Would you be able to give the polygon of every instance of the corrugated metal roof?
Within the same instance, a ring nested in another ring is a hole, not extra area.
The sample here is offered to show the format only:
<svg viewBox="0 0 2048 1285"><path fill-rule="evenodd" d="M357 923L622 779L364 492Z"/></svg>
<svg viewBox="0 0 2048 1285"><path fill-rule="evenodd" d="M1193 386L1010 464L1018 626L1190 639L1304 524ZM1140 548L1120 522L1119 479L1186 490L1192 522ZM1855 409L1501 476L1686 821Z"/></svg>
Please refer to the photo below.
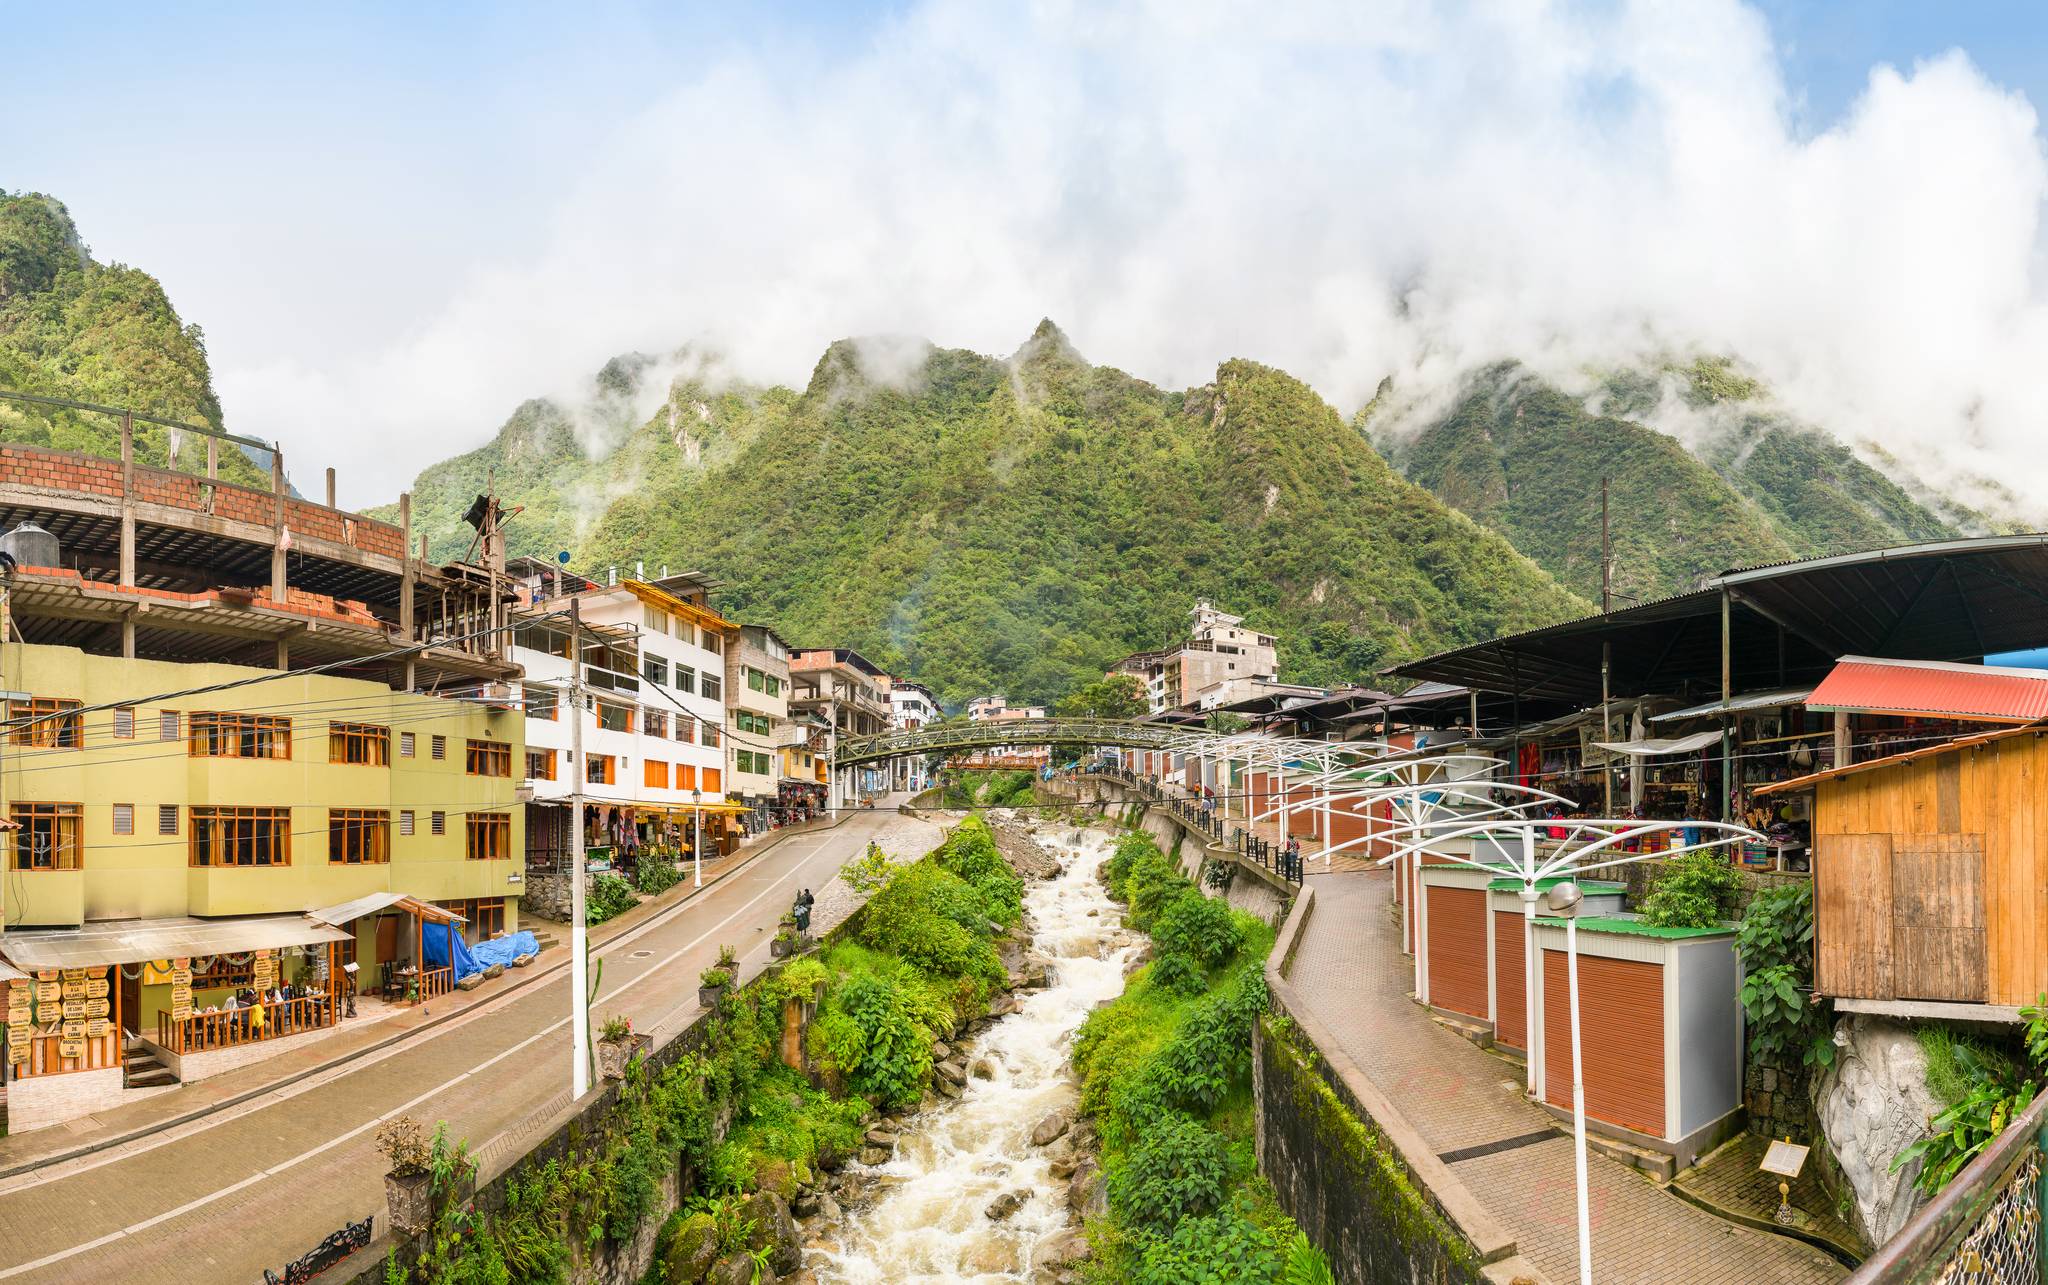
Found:
<svg viewBox="0 0 2048 1285"><path fill-rule="evenodd" d="M1809 698L1813 690L1809 685L1794 688L1739 694L1725 702L1716 700L1651 716L1648 721L1656 723L1801 704Z"/></svg>
<svg viewBox="0 0 2048 1285"><path fill-rule="evenodd" d="M302 914L207 919L183 917L118 921L89 922L77 930L14 930L0 937L0 950L15 966L28 970L141 962L348 940L350 935Z"/></svg>
<svg viewBox="0 0 2048 1285"><path fill-rule="evenodd" d="M2048 672L1945 662L1896 660L1851 656L1843 658L1807 699L1809 709L1827 711L1865 711L1958 718L2027 721L2048 718Z"/></svg>

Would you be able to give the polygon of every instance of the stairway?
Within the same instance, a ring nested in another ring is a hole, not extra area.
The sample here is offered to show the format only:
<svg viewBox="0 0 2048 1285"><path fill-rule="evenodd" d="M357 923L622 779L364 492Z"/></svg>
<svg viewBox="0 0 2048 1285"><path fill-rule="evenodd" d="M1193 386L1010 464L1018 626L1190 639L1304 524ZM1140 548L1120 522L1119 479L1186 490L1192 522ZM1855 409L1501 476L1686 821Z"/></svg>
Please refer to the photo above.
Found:
<svg viewBox="0 0 2048 1285"><path fill-rule="evenodd" d="M536 930L533 930L538 945L538 949L543 952L555 946L559 940L551 932Z"/></svg>
<svg viewBox="0 0 2048 1285"><path fill-rule="evenodd" d="M162 1087L179 1083L177 1076L137 1039L131 1037L126 1043L123 1067L123 1087L128 1089Z"/></svg>

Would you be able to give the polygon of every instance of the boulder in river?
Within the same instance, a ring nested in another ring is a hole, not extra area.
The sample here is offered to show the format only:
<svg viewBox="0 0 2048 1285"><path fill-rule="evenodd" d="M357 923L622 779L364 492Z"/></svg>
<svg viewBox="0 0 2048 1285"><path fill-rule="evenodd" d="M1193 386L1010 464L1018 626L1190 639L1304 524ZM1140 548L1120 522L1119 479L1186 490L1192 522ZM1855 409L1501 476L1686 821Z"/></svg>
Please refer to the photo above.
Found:
<svg viewBox="0 0 2048 1285"><path fill-rule="evenodd" d="M1108 1211L1106 1186L1098 1166L1091 1158L1080 1162L1070 1178L1068 1188L1068 1204L1081 1220L1105 1216Z"/></svg>
<svg viewBox="0 0 2048 1285"><path fill-rule="evenodd" d="M1046 1147L1066 1133L1072 1124L1072 1113L1070 1109L1062 1108L1050 1113L1038 1122L1030 1136L1031 1145L1038 1147Z"/></svg>
<svg viewBox="0 0 2048 1285"><path fill-rule="evenodd" d="M995 1074L995 1064L991 1058L984 1056L976 1060L969 1069L969 1074L974 1078L985 1080L993 1079Z"/></svg>
<svg viewBox="0 0 2048 1285"><path fill-rule="evenodd" d="M754 1193L742 1204L741 1217L754 1221L754 1229L749 1239L749 1249L771 1249L769 1263L779 1272L792 1271L802 1264L802 1240L787 1203L774 1191L762 1190Z"/></svg>
<svg viewBox="0 0 2048 1285"><path fill-rule="evenodd" d="M685 1217L671 1238L663 1261L664 1279L673 1282L694 1282L702 1280L711 1269L717 1257L718 1241L716 1224L711 1214L700 1212Z"/></svg>
<svg viewBox="0 0 2048 1285"><path fill-rule="evenodd" d="M937 1063L935 1070L939 1078L943 1081L949 1082L957 1086L964 1084L967 1077L965 1070L958 1061L949 1060Z"/></svg>
<svg viewBox="0 0 2048 1285"><path fill-rule="evenodd" d="M986 1217L992 1221L1001 1221L1008 1218L1024 1205L1029 1198L1029 1191L1020 1189L1001 1194L987 1206L984 1212Z"/></svg>
<svg viewBox="0 0 2048 1285"><path fill-rule="evenodd" d="M735 1254L717 1262L706 1279L708 1285L771 1285L780 1278L771 1268L763 1268L757 1276L755 1260L748 1254Z"/></svg>
<svg viewBox="0 0 2048 1285"><path fill-rule="evenodd" d="M1038 1246L1032 1256L1033 1271L1054 1271L1082 1261L1088 1254L1088 1244L1080 1230L1068 1229L1049 1238Z"/></svg>

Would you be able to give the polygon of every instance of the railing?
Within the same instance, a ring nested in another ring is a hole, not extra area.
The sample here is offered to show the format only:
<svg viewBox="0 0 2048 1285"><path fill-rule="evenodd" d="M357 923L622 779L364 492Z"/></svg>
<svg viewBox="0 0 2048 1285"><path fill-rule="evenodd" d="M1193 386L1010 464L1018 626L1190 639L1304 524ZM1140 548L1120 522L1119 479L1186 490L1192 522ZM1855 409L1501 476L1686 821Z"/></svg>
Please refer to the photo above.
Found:
<svg viewBox="0 0 2048 1285"><path fill-rule="evenodd" d="M454 975L452 967L430 969L421 974L418 999L423 1003L448 993L454 988Z"/></svg>
<svg viewBox="0 0 2048 1285"><path fill-rule="evenodd" d="M1163 749L1185 738L1185 729L1150 723L1117 720L1044 718L970 722L881 733L869 736L843 736L838 743L835 762L841 766L882 759L944 751L1061 744Z"/></svg>
<svg viewBox="0 0 2048 1285"><path fill-rule="evenodd" d="M323 993L210 1012L195 1012L180 1020L167 1011L158 1013L157 1043L169 1052L181 1055L227 1048L284 1037L336 1024L336 1006L332 995ZM251 1020L257 1008L263 1011L263 1022L259 1027Z"/></svg>
<svg viewBox="0 0 2048 1285"><path fill-rule="evenodd" d="M2044 1278L2041 1228L2043 1149L2048 1146L2048 1095L2037 1099L1900 1231L1882 1246L1849 1278L1848 1285L1963 1285L2040 1285Z"/></svg>
<svg viewBox="0 0 2048 1285"><path fill-rule="evenodd" d="M1110 778L1135 789L1149 801L1164 803L1174 816L1216 842L1233 850L1246 860L1253 861L1287 881L1299 885L1303 880L1303 858L1298 850L1280 846L1232 827L1227 840L1223 817L1214 808L1205 808L1187 796L1166 794L1152 779L1137 776L1117 765L1098 765L1086 769L1087 774Z"/></svg>

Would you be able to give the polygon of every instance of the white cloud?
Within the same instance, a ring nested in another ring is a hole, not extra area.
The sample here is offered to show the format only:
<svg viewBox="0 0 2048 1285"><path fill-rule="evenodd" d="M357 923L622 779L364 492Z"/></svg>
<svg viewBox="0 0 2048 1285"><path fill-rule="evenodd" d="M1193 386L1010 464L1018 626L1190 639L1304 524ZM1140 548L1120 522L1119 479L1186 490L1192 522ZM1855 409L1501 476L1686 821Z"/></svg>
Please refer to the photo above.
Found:
<svg viewBox="0 0 2048 1285"><path fill-rule="evenodd" d="M215 344L223 394L239 422L302 425L290 438L338 455L352 502L386 498L431 459L480 443L523 397L551 391L573 397L610 354L709 345L746 377L801 385L827 342L849 334L921 334L942 343L1007 354L1047 314L1090 356L1172 387L1206 381L1219 358L1244 355L1287 367L1349 411L1387 374L1417 389L1477 362L1513 355L1558 372L1655 348L1737 352L1795 411L1929 468L1994 473L2038 500L2048 498L2048 465L2033 447L2048 410L2038 359L2048 348L2040 218L2048 180L2035 112L1954 54L1905 71L1879 67L1846 119L1819 136L1796 135L1765 21L1728 0L1573 7L1548 4L1281 7L1268 3L1047 4L1026 10L942 0L913 8L833 66L796 66L761 52L679 72L674 89L596 144L580 171L536 191L558 194L547 237L528 259L491 265L360 351L323 354L321 364L244 366Z"/></svg>

